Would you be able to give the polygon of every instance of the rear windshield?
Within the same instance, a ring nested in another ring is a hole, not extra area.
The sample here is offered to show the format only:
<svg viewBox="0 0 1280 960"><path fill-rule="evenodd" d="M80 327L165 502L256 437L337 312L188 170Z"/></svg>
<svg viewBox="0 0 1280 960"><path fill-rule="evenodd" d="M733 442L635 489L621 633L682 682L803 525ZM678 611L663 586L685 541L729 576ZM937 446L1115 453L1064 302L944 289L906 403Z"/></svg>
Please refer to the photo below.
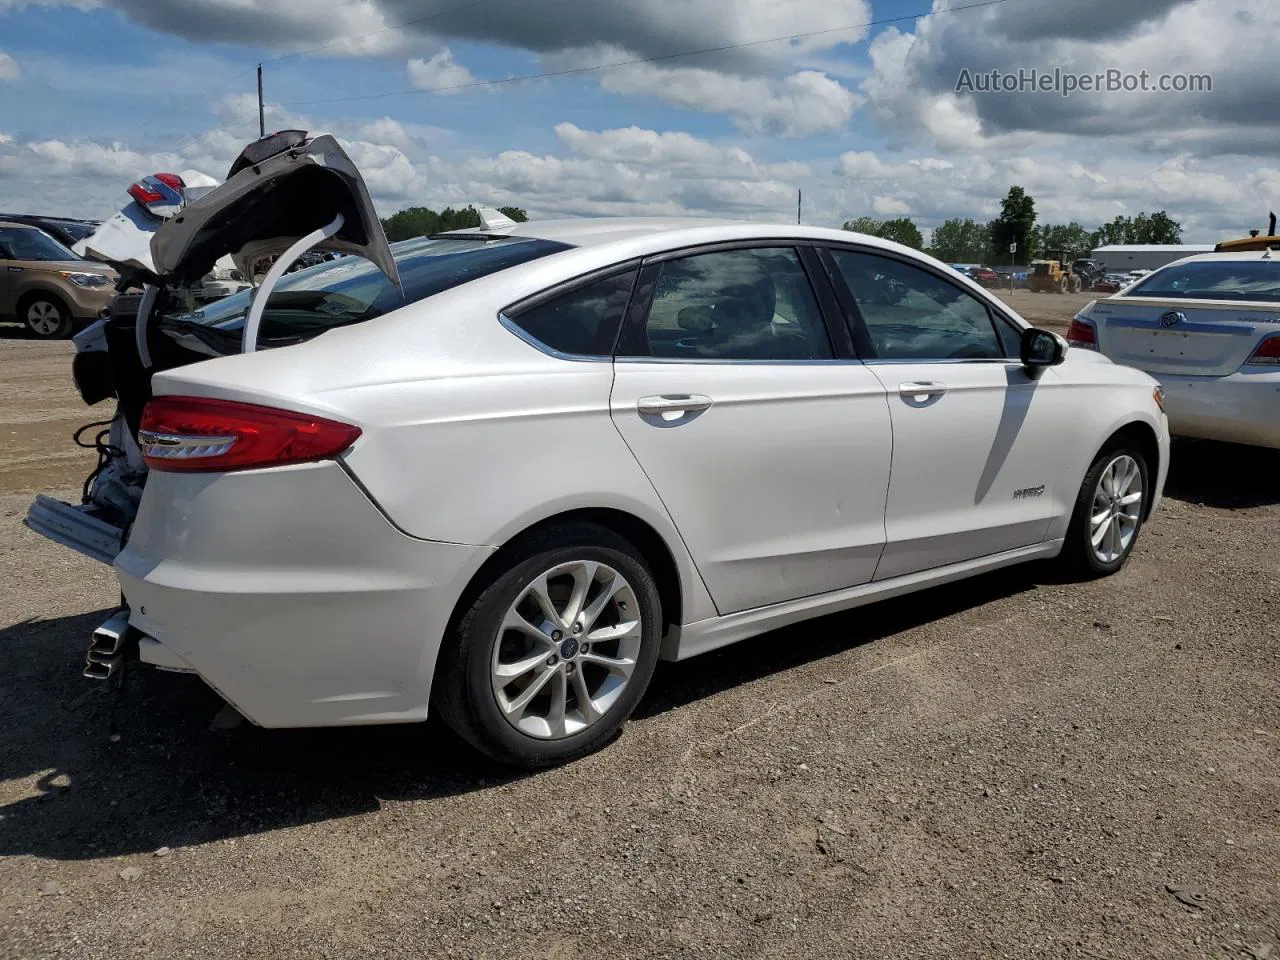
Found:
<svg viewBox="0 0 1280 960"><path fill-rule="evenodd" d="M409 240L391 245L404 289L399 289L371 262L359 257L347 256L286 275L271 293L260 326L259 345L283 346L313 337L331 328L365 321L460 285L571 247L563 243L533 238L469 239L440 237ZM193 347L189 337L220 353L238 352L253 290L245 290L188 313L170 314L161 320L161 327Z"/></svg>
<svg viewBox="0 0 1280 960"><path fill-rule="evenodd" d="M1280 260L1250 260L1246 261L1198 261L1170 266L1151 274L1126 292L1126 296L1174 298L1280 302Z"/></svg>

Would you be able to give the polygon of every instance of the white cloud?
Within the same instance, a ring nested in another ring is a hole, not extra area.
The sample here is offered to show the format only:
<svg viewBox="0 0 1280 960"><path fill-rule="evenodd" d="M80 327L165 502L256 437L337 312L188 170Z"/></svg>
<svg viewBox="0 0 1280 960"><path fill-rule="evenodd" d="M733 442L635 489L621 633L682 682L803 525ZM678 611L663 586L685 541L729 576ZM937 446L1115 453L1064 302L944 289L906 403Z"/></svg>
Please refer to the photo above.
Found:
<svg viewBox="0 0 1280 960"><path fill-rule="evenodd" d="M21 77L21 70L18 64L11 55L4 52L0 52L0 82L14 83Z"/></svg>
<svg viewBox="0 0 1280 960"><path fill-rule="evenodd" d="M474 75L463 65L456 63L450 50L446 49L426 60L420 59L408 60L407 67L410 79L416 88L445 94L453 94L461 92L459 88L476 82Z"/></svg>
<svg viewBox="0 0 1280 960"><path fill-rule="evenodd" d="M730 115L737 127L747 133L799 137L840 128L847 124L859 100L857 96L837 81L815 71L801 71L782 78L746 77L694 67L661 67L641 62L602 73L600 83L605 90L626 95L647 94L683 108Z"/></svg>
<svg viewBox="0 0 1280 960"><path fill-rule="evenodd" d="M1041 147L1056 139L1081 144L1087 139L1121 136L1128 138L1127 152L1142 150L1166 155L1182 150L1269 155L1280 129L1280 113L1273 108L1280 95L1280 75L1259 67L1270 62L1273 37L1280 33L1280 5L1249 0L1143 0L1122 4L1085 0L1088 9L1041 0L919 20L913 33L890 28L877 36L868 50L873 70L861 87L870 111L886 129L908 142L922 139L946 150ZM962 68L974 74L1053 68L1080 74L1096 74L1115 68L1134 73L1147 70L1153 83L1163 74L1210 74L1212 93L1123 92L1057 93L957 93L955 89ZM934 0L935 11L946 4Z"/></svg>

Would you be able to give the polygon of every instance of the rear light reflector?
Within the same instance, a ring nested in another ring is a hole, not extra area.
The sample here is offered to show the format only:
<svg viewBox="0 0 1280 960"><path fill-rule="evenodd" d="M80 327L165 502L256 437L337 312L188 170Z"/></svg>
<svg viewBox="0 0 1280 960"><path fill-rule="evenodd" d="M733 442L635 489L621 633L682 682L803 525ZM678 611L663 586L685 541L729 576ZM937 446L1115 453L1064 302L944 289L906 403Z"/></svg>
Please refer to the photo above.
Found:
<svg viewBox="0 0 1280 960"><path fill-rule="evenodd" d="M177 396L154 397L144 408L138 440L147 464L153 471L222 472L313 462L335 457L350 447L362 433L358 427L314 416L236 401Z"/></svg>
<svg viewBox="0 0 1280 960"><path fill-rule="evenodd" d="M1072 320L1066 334L1067 341L1073 347L1097 350L1097 340L1096 329L1091 322L1077 317Z"/></svg>
<svg viewBox="0 0 1280 960"><path fill-rule="evenodd" d="M1258 346L1247 362L1251 364L1280 365L1280 335L1272 335L1263 340Z"/></svg>

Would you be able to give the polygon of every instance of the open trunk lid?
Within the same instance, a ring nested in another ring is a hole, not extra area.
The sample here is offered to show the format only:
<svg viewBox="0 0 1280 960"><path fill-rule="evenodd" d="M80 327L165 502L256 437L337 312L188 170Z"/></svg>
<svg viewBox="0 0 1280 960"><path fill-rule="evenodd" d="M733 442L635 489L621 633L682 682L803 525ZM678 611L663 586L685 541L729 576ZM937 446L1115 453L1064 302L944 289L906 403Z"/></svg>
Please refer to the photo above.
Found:
<svg viewBox="0 0 1280 960"><path fill-rule="evenodd" d="M245 278L253 277L256 263L281 254L306 235L324 228L341 215L342 223L335 233L310 247L361 256L377 265L395 284L399 282L396 265L364 180L350 158L330 134L309 138L302 131L286 131L250 144L233 165L225 182L193 202L156 231L150 245L156 275L165 282L188 286L212 271L219 258L230 255Z"/></svg>
<svg viewBox="0 0 1280 960"><path fill-rule="evenodd" d="M1099 350L1114 361L1152 373L1213 376L1226 376L1241 368L1267 334L1280 333L1280 304L1272 302L1229 302L1201 300L1120 297L1098 302L1086 317L1096 324Z"/></svg>

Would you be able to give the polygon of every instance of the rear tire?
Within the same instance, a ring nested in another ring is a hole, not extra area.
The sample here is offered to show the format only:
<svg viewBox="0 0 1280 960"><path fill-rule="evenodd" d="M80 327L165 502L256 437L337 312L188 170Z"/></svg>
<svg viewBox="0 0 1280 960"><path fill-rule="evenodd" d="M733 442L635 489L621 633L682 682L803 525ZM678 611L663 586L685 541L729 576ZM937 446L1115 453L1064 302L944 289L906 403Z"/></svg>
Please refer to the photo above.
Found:
<svg viewBox="0 0 1280 960"><path fill-rule="evenodd" d="M18 315L31 335L38 339L52 340L66 338L72 333L73 321L70 312L62 301L53 295L40 293L25 298L18 308Z"/></svg>
<svg viewBox="0 0 1280 960"><path fill-rule="evenodd" d="M1129 441L1121 439L1106 446L1094 460L1081 485L1061 556L1063 564L1077 576L1091 579L1110 575L1121 569L1133 550L1141 530L1150 496L1149 469L1141 450Z"/></svg>
<svg viewBox="0 0 1280 960"><path fill-rule="evenodd" d="M615 737L642 697L657 665L662 619L661 604L655 580L633 545L607 528L587 523L575 523L540 532L513 550L507 562L465 606L442 647L434 681L433 702L447 724L473 747L502 764L532 770L565 762L596 751Z"/></svg>

